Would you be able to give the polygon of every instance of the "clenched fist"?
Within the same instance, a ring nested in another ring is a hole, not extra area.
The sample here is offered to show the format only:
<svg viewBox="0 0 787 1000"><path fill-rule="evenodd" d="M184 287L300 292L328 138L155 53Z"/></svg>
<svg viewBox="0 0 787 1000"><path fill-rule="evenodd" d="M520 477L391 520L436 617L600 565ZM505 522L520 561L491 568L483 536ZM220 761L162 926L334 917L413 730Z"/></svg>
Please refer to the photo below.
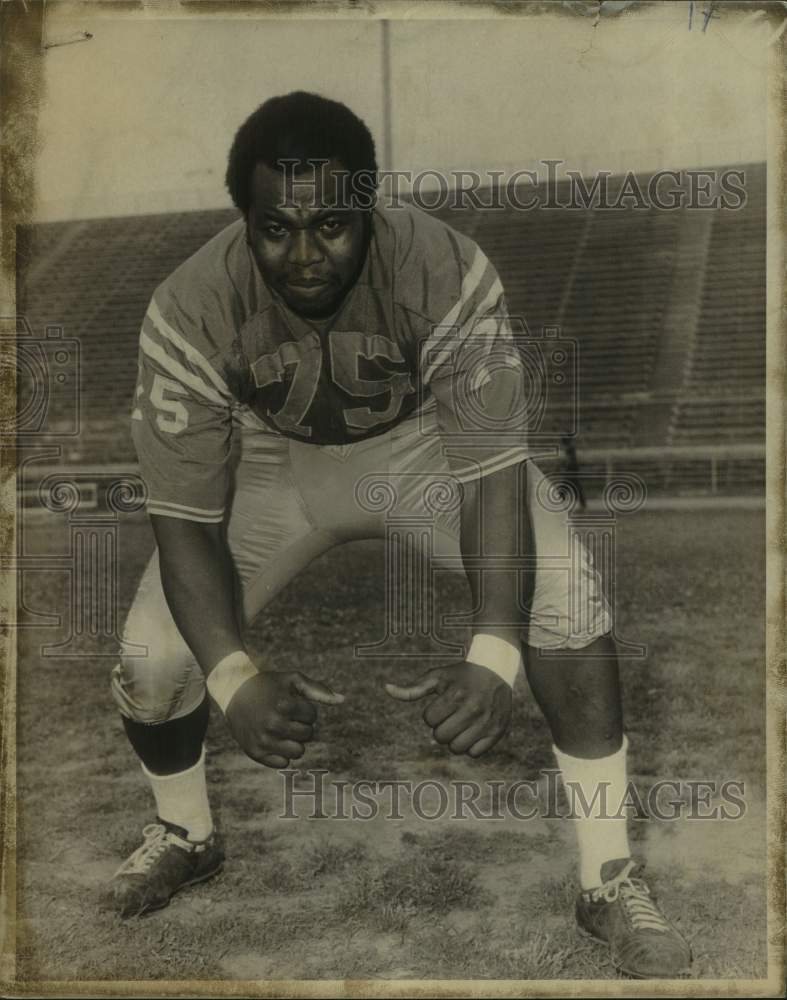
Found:
<svg viewBox="0 0 787 1000"><path fill-rule="evenodd" d="M299 672L259 672L241 685L232 697L225 711L225 717L233 737L250 758L271 768L282 768L303 755L306 744L312 739L317 710L314 703L336 705L344 702L344 696Z"/></svg>
<svg viewBox="0 0 787 1000"><path fill-rule="evenodd" d="M410 702L432 695L423 712L423 718L438 743L448 746L452 753L478 757L493 747L507 731L510 722L512 705L512 691L508 683L486 667L464 661L431 670L410 686L386 684L385 689L389 695L399 700Z"/></svg>

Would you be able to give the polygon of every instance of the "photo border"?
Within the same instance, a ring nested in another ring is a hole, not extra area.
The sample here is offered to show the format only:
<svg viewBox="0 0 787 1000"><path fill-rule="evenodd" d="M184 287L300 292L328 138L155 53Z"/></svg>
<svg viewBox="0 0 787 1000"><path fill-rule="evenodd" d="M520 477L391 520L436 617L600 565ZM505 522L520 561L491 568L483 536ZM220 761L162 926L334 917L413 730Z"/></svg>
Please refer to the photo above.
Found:
<svg viewBox="0 0 787 1000"><path fill-rule="evenodd" d="M773 29L769 50L767 281L767 384L766 388L767 688L768 978L752 980L577 981L412 980L150 981L18 981L15 974L16 932L16 758L15 753L16 659L14 630L4 629L0 694L2 701L0 844L2 939L0 947L0 983L6 996L97 996L422 997L623 996L784 996L785 906L785 535L785 358L787 302L784 281L785 221L777 209L787 203L785 131L787 36L782 23L787 16L783 5L764 2L725 4L724 17L766 17ZM0 121L4 138L0 195L2 230L0 237L0 307L10 316L15 306L15 231L34 217L33 171L35 166L37 113L43 97L43 69L37 20L40 16L39 0L8 0L0 5L0 83L3 93ZM112 18L279 18L311 20L362 18L371 20L584 17L589 44L603 20L600 3L594 19L578 3L464 2L354 2L350 0L248 3L163 0L153 3L58 3L58 8L90 9L91 15ZM16 485L13 448L0 453L0 529L4 553L14 553ZM0 371L0 417L13 420L16 385L12 363ZM16 605L15 574L7 573L0 580L0 606L10 621ZM639 20L646 31L648 3L632 3L616 15Z"/></svg>

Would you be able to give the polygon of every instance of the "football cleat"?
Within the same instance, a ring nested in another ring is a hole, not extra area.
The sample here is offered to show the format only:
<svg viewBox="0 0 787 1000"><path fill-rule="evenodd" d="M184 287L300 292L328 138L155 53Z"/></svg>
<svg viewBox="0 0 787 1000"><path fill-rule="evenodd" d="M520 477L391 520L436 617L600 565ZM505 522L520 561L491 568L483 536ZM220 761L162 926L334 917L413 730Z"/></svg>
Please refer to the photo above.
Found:
<svg viewBox="0 0 787 1000"><path fill-rule="evenodd" d="M111 882L112 904L122 918L138 916L166 906L174 894L183 888L210 878L221 870L224 859L223 849L215 832L205 842L188 841L186 829L158 819L156 823L145 826L143 830L144 841L117 870Z"/></svg>
<svg viewBox="0 0 787 1000"><path fill-rule="evenodd" d="M633 859L620 859L606 862L601 868L602 886L580 892L576 906L576 918L581 931L609 945L611 960L619 971L636 978L675 978L685 975L689 970L692 958L690 946L661 911L647 884L642 879L631 876L639 867Z"/></svg>

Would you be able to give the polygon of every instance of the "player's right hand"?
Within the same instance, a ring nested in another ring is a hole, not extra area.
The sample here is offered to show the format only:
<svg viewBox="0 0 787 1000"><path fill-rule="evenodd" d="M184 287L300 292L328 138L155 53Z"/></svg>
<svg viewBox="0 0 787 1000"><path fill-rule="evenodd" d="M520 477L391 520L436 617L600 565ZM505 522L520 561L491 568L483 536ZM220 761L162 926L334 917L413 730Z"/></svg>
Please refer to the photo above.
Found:
<svg viewBox="0 0 787 1000"><path fill-rule="evenodd" d="M252 759L271 768L284 768L304 754L306 744L312 739L317 713L315 704L336 705L344 702L344 696L335 692L325 685L299 672L270 672L259 673L245 681L234 694L225 711L225 718L233 736L245 753Z"/></svg>

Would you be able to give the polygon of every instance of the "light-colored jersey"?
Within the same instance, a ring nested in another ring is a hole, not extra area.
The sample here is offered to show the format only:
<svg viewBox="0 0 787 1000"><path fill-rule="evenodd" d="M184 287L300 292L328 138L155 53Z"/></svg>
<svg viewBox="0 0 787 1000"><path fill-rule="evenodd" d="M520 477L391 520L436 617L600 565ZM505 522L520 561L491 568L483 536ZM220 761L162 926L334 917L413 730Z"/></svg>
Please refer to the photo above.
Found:
<svg viewBox="0 0 787 1000"><path fill-rule="evenodd" d="M281 435L312 445L343 445L381 434L434 408L451 472L463 481L487 474L526 457L527 381L497 273L476 243L413 206L374 209L371 239L362 271L327 330L295 314L265 285L247 243L243 219L231 224L180 266L156 289L142 326L132 432L142 475L149 491L148 512L211 523L222 520L229 487L229 460L234 429Z"/></svg>

